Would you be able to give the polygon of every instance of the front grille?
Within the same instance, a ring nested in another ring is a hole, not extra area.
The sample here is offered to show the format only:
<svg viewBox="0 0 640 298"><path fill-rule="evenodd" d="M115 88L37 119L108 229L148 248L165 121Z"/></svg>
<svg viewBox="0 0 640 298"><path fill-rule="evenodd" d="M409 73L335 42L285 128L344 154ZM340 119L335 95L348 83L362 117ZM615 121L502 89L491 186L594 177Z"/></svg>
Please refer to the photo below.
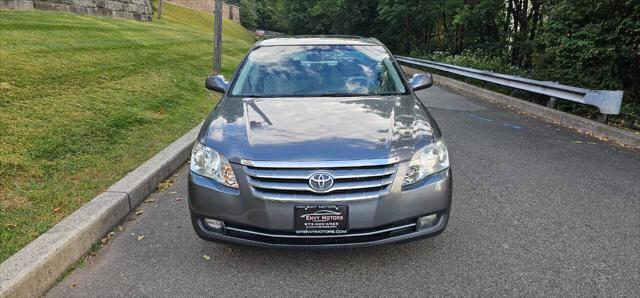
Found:
<svg viewBox="0 0 640 298"><path fill-rule="evenodd" d="M349 167L344 165L337 167L300 168L295 166L287 167L261 167L254 165L245 165L244 170L249 185L255 197L267 200L288 201L322 200L337 201L344 201L374 199L389 193L399 164L395 163L382 165ZM313 173L323 172L331 174L334 179L334 184L331 189L323 193L316 193L309 185L309 179Z"/></svg>

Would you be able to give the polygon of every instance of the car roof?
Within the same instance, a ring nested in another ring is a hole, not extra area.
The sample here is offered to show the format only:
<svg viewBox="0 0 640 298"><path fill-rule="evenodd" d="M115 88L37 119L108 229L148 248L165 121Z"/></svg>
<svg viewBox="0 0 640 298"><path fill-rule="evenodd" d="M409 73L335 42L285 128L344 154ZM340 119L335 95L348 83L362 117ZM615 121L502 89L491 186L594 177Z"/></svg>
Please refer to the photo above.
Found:
<svg viewBox="0 0 640 298"><path fill-rule="evenodd" d="M256 47L271 46L281 46L304 45L364 45L362 46L371 45L382 45L381 42L374 38L370 38L354 36L334 35L309 35L305 36L296 36L272 38L261 41L256 44Z"/></svg>

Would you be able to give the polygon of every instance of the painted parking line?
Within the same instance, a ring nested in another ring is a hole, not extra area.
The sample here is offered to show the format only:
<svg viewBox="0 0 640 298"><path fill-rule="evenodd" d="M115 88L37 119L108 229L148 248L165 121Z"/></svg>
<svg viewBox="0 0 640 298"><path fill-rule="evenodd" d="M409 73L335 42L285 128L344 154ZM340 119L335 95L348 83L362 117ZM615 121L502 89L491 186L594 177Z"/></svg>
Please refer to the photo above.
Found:
<svg viewBox="0 0 640 298"><path fill-rule="evenodd" d="M523 128L523 127L513 124L506 122L504 124L505 127L509 127L515 129L522 130Z"/></svg>
<svg viewBox="0 0 640 298"><path fill-rule="evenodd" d="M466 113L465 115L472 118L488 122L493 122L493 120L488 118L483 117L469 113Z"/></svg>
<svg viewBox="0 0 640 298"><path fill-rule="evenodd" d="M484 117L477 115L469 113L465 113L466 116L471 118L487 122L494 122L494 120L489 118ZM523 129L523 127L518 125L507 122L504 122L504 126L507 127L514 129L521 130Z"/></svg>

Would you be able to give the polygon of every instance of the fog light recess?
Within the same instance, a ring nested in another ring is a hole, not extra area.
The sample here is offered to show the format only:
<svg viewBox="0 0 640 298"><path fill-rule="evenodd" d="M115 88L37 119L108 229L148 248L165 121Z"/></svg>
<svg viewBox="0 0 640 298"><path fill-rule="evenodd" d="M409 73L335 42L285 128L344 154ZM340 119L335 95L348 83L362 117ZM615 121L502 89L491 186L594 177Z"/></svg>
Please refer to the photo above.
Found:
<svg viewBox="0 0 640 298"><path fill-rule="evenodd" d="M224 227L224 222L220 220L207 218L204 218L204 222L206 223L207 227L213 230L222 230Z"/></svg>
<svg viewBox="0 0 640 298"><path fill-rule="evenodd" d="M427 228L434 225L436 223L438 216L437 214L432 214L430 215L429 215L418 218L417 223L417 229L422 229Z"/></svg>

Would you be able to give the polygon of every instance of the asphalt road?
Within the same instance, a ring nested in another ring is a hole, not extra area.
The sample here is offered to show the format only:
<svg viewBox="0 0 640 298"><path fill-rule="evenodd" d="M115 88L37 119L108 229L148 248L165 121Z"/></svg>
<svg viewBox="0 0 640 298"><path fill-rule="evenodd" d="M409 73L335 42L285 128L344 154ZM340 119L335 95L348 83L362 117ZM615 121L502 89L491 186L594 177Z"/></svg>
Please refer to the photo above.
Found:
<svg viewBox="0 0 640 298"><path fill-rule="evenodd" d="M109 243L47 294L52 297L179 296L446 296L594 296L640 296L640 153L588 137L523 114L476 99L471 95L460 96L437 87L419 93L439 124L449 145L454 179L454 199L450 222L446 231L438 237L405 244L364 249L327 251L282 251L211 243L198 239L189 222L186 186L186 166L176 173L176 182L171 188L151 196L156 201L142 204L143 215L132 214L131 218Z"/></svg>

